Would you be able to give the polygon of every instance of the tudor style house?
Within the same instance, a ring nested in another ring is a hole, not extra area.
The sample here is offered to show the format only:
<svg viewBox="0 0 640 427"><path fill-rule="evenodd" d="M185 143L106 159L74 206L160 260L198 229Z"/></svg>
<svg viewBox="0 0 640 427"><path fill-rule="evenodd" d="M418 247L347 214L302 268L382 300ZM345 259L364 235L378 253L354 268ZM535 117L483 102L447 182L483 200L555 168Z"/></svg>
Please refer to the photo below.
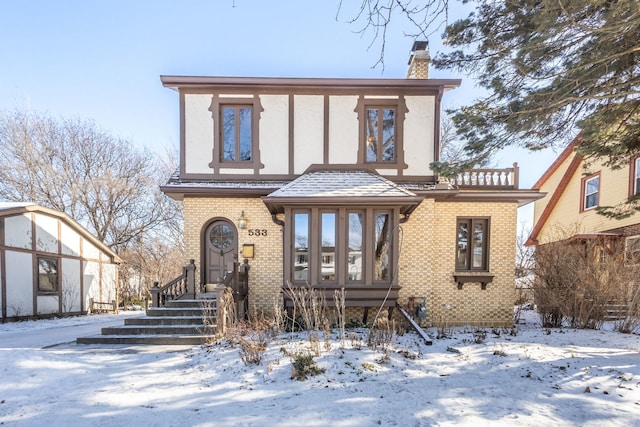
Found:
<svg viewBox="0 0 640 427"><path fill-rule="evenodd" d="M73 219L61 212L30 203L20 203L0 202L0 296L1 320L76 314L82 314L103 309L116 310L118 270L121 259L112 251Z"/></svg>
<svg viewBox="0 0 640 427"><path fill-rule="evenodd" d="M461 83L453 79L429 79L426 43L415 43L407 78L391 79L209 77L187 76L161 76L162 85L178 92L180 109L180 168L161 189L172 198L183 201L187 258L196 260L198 292L210 284L220 283L236 258L249 260L248 310L267 313L289 302L283 288L309 286L325 293L327 304L333 304L333 290L345 288L349 318L366 320L368 308L406 306L412 301L425 302L428 324L513 326L516 214L518 206L542 196L538 191L518 189L518 167L476 170L448 179L436 176L429 165L439 159L441 101Z"/></svg>
<svg viewBox="0 0 640 427"><path fill-rule="evenodd" d="M629 158L629 166L614 170L603 165L599 162L586 162L584 157L574 151L581 140L578 135L566 148L557 159L543 174L533 188L548 194L545 198L535 201L534 206L534 227L527 242L528 245L541 245L561 240L573 240L598 239L618 242L625 245L626 259L631 263L640 260L640 212L623 219L610 219L597 213L597 207L615 206L627 201L629 197L640 195L640 157Z"/></svg>

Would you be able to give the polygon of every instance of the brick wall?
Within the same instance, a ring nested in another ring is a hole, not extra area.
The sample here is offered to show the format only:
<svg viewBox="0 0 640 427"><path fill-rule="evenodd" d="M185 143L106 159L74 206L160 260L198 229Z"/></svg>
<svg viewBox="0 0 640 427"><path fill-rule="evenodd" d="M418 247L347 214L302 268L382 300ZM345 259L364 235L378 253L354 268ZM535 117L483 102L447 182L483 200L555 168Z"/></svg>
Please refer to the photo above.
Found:
<svg viewBox="0 0 640 427"><path fill-rule="evenodd" d="M215 218L225 218L237 225L237 220L243 210L248 223L247 229L238 231L238 246L240 252L243 244L251 243L255 245L255 258L250 260L249 291L249 302L251 309L257 312L272 312L277 300L282 302L281 291L283 274L282 265L282 227L274 223L270 214L261 200L256 198L184 198L185 246L187 259L194 259L198 268L196 275L196 279L199 284L202 278L200 267L203 261L201 251L201 237L207 225ZM249 236L249 230L266 230L267 235ZM240 254L239 261L244 260Z"/></svg>
<svg viewBox="0 0 640 427"><path fill-rule="evenodd" d="M419 302L425 296L428 316L426 321L431 327L446 321L448 325L513 326L515 250L517 223L517 205L513 203L439 202L427 199L414 212L408 222L403 225L403 242L400 262L399 281L401 286L400 303L405 305L410 297L417 297ZM456 219L460 216L491 217L490 228L489 273L495 276L494 281L488 284L486 290L481 290L480 283L466 283L460 291L454 281L456 244Z"/></svg>
<svg viewBox="0 0 640 427"><path fill-rule="evenodd" d="M444 202L426 198L412 214L408 222L402 225L401 253L399 265L400 303L405 305L410 297L426 298L428 316L425 323L433 327L446 320L448 325L468 325L506 327L513 325L514 281L517 204L511 203ZM248 222L248 229L239 231L239 249L245 243L255 243L255 257L250 263L249 301L252 311L271 313L276 303L282 302L281 287L283 283L282 248L282 227L273 222L270 214L260 199L242 198L184 198L185 238L187 258L195 258L198 268L202 262L201 253L201 236L204 229L213 218L227 218L235 224L243 209ZM489 273L495 276L493 282L488 284L486 290L481 290L480 283L466 283L460 291L454 281L456 242L456 220L458 216L491 217L490 232ZM362 320L363 309L349 309L347 319ZM268 236L249 236L249 230L266 230ZM373 308L368 312L370 322L377 309ZM201 276L199 269L196 276L199 281Z"/></svg>

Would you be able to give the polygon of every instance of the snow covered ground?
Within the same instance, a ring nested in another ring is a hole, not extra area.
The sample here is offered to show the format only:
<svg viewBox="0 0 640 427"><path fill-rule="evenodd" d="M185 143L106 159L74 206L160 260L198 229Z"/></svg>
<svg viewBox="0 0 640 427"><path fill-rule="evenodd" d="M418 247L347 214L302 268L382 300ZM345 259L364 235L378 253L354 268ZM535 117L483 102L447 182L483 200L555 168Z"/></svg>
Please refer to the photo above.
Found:
<svg viewBox="0 0 640 427"><path fill-rule="evenodd" d="M640 426L640 335L604 331L540 328L534 312L527 312L527 323L518 327L515 337L506 330L487 330L483 343L475 343L474 328L453 328L450 338L434 339L432 346L425 346L414 332L395 338L386 361L381 351L366 347L366 330L358 330L359 338L348 339L343 350L334 332L328 351L323 337L320 341L321 355L315 358L324 372L305 381L291 380L291 358L286 355L310 347L302 334L284 335L272 340L260 365L244 366L238 348L223 344L207 347L180 347L76 345L73 338L98 333L100 327L121 322L123 315L99 315L66 319L0 324L0 424L20 426L120 426L132 425L159 426L443 426L447 425L500 426Z"/></svg>

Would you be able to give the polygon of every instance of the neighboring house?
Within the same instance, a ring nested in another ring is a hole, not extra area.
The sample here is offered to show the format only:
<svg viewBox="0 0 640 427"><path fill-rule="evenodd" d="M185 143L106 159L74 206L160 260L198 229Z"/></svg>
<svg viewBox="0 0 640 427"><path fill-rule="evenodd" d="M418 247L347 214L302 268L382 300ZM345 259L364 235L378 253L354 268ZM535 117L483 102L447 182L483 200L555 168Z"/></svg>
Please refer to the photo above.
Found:
<svg viewBox="0 0 640 427"><path fill-rule="evenodd" d="M596 212L597 207L615 206L625 202L631 196L640 195L640 157L629 158L629 166L614 170L597 162L585 162L585 158L574 150L580 141L579 135L559 156L557 160L545 171L533 188L549 194L544 198L534 202L534 227L526 245L540 245L561 240L575 240L596 239L624 242L627 259L640 259L640 213L636 213L624 219L610 219Z"/></svg>
<svg viewBox="0 0 640 427"><path fill-rule="evenodd" d="M116 300L119 257L66 214L30 203L0 203L0 300L2 320L69 314L88 313L92 299L96 302L110 302Z"/></svg>
<svg viewBox="0 0 640 427"><path fill-rule="evenodd" d="M461 84L459 80L429 79L427 47L419 42L414 45L407 79L278 78L161 76L163 85L179 92L180 116L180 168L161 189L184 204L186 257L196 260L199 284L220 283L238 256L250 260L249 311L268 313L291 302L282 288L309 286L323 291L328 304L333 304L334 290L345 288L349 319L367 320L367 311L425 299L429 324L511 326L513 321L516 215L518 206L542 196L536 191L518 189L518 167L474 171L449 180L439 179L429 167L439 156L441 97Z"/></svg>

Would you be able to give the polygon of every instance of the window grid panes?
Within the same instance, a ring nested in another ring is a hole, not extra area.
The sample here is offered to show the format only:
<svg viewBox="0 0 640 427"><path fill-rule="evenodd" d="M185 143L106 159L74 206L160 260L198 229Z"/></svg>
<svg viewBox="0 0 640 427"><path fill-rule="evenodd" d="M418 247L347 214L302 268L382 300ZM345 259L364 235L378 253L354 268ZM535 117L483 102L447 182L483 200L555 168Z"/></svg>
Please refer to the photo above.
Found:
<svg viewBox="0 0 640 427"><path fill-rule="evenodd" d="M227 162L235 162L233 161L247 162L252 160L252 108L248 106L225 106L221 108L222 122L222 143L221 160Z"/></svg>
<svg viewBox="0 0 640 427"><path fill-rule="evenodd" d="M601 177L598 176L585 180L584 187L584 210L589 209L598 206L599 186L599 181Z"/></svg>
<svg viewBox="0 0 640 427"><path fill-rule="evenodd" d="M390 277L390 247L391 243L390 236L390 215L387 213L375 213L374 258L374 280L388 280Z"/></svg>
<svg viewBox="0 0 640 427"><path fill-rule="evenodd" d="M58 260L54 258L38 257L38 290L41 292L56 292L58 289Z"/></svg>
<svg viewBox="0 0 640 427"><path fill-rule="evenodd" d="M225 224L217 224L211 229L209 237L211 245L216 249L225 250L231 246L234 242L235 236L234 232L229 225Z"/></svg>
<svg viewBox="0 0 640 427"><path fill-rule="evenodd" d="M348 235L347 239L348 253L348 281L357 282L363 279L362 271L363 269L363 235L365 224L365 216L364 212L349 212L348 217Z"/></svg>
<svg viewBox="0 0 640 427"><path fill-rule="evenodd" d="M396 119L395 109L391 108L379 108L371 107L366 109L366 126L367 132L366 136L367 140L366 157L367 162L379 163L394 162L396 158L395 153Z"/></svg>
<svg viewBox="0 0 640 427"><path fill-rule="evenodd" d="M322 255L321 260L321 281L335 281L336 277L336 266L335 262L336 246L336 213L332 212L323 212L321 215L321 243L322 247L321 251Z"/></svg>
<svg viewBox="0 0 640 427"><path fill-rule="evenodd" d="M456 271L488 271L488 229L489 221L485 218L458 218L457 224Z"/></svg>
<svg viewBox="0 0 640 427"><path fill-rule="evenodd" d="M294 245L294 265L293 280L298 281L305 281L309 279L309 213L305 212L298 212L293 215Z"/></svg>

